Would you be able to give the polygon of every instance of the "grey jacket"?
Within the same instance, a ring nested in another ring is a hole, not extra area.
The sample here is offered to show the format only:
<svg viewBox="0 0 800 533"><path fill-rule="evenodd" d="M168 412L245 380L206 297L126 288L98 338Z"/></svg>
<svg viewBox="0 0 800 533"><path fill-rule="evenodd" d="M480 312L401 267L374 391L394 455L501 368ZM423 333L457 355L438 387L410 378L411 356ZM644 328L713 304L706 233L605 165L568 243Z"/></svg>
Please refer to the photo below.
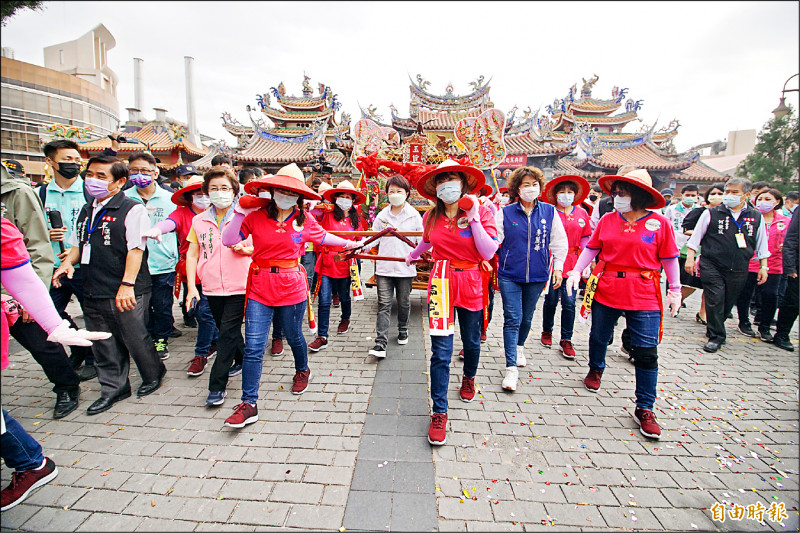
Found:
<svg viewBox="0 0 800 533"><path fill-rule="evenodd" d="M800 209L795 209L784 238L783 248L782 252L783 256L783 272L785 275L798 273L798 251L800 236Z"/></svg>

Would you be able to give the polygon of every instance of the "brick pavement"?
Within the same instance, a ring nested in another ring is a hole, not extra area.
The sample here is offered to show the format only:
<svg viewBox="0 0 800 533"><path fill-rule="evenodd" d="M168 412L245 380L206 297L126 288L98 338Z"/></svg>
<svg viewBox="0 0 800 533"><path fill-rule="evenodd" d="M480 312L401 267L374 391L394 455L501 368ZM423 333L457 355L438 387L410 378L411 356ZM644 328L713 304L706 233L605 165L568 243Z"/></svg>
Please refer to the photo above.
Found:
<svg viewBox="0 0 800 533"><path fill-rule="evenodd" d="M429 341L422 317L424 293L412 294L411 342L403 348L393 343L394 318L387 359L379 363L367 355L374 333L376 291L369 289L363 302L355 303L350 333L332 337L327 349L310 355L311 381L308 392L298 398L289 392L293 370L290 350L277 359L265 355L258 422L239 431L221 426L240 396L240 377L231 378L227 402L219 409L204 408L208 376L186 377L196 330L184 329L183 337L171 341L165 386L147 398L121 401L109 411L89 418L84 410L99 394L96 380L83 384L80 408L63 420L51 420L54 395L39 366L12 341L12 364L2 375L2 402L59 465L59 477L2 516L2 529L81 531L104 530L247 531L269 529L473 530L608 529L678 530L798 530L798 352L787 353L728 329L730 343L715 355L702 352L704 328L693 320L699 303L695 294L680 317L665 319L656 410L664 432L661 441L644 440L632 419L633 368L614 342L600 392L592 395L581 386L587 365L588 325L575 324L576 361L565 361L557 350L540 346L541 301L526 345L528 362L516 393L502 392L502 314L499 296L477 377L479 395L471 405L456 401L462 366L455 356L451 374L448 445L431 449L425 438L429 400L426 353ZM710 507L717 501L730 504L785 502L790 517L781 524L765 521L713 522ZM4 487L11 475L4 465L0 470ZM557 315L554 341L560 339ZM132 386L140 383L133 369Z"/></svg>

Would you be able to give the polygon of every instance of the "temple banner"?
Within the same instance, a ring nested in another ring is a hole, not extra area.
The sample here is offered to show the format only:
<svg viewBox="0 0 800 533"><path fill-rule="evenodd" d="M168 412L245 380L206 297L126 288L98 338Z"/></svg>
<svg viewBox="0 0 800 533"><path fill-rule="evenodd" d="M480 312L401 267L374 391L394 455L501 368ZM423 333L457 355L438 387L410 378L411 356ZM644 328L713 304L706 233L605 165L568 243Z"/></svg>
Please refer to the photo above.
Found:
<svg viewBox="0 0 800 533"><path fill-rule="evenodd" d="M463 145L466 150L471 162L477 167L484 170L497 167L504 159L506 155L506 149L504 143L504 135L505 117L503 113L496 109L489 109L478 116L465 118L458 122L454 130L454 134L457 140Z"/></svg>
<svg viewBox="0 0 800 533"><path fill-rule="evenodd" d="M508 154L498 166L500 168L518 168L526 165L527 160L527 156L525 154L513 155Z"/></svg>
<svg viewBox="0 0 800 533"><path fill-rule="evenodd" d="M372 120L366 119L361 119L354 124L353 128L352 137L355 141L351 159L354 165L359 157L364 157L376 152L380 158L386 157L384 151L390 145L399 145L400 141L400 137L398 132L392 128L380 126Z"/></svg>

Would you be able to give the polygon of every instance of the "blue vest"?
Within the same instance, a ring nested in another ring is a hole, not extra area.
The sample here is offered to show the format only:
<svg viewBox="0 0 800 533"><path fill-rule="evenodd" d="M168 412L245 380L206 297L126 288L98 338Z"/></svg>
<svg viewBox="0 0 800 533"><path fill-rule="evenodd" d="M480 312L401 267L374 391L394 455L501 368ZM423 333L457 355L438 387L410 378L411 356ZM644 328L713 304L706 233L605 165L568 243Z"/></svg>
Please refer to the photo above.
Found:
<svg viewBox="0 0 800 533"><path fill-rule="evenodd" d="M498 277L519 283L544 282L548 280L550 256L549 244L555 210L554 206L537 201L530 215L526 215L520 203L516 202L503 208L503 224L504 238L498 253Z"/></svg>

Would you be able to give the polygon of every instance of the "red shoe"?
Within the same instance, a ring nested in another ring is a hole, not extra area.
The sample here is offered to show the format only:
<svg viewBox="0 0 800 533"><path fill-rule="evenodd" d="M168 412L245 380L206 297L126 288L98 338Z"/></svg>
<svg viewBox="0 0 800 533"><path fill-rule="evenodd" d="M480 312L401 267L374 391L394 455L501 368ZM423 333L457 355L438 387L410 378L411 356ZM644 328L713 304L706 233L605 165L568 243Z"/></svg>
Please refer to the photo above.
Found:
<svg viewBox="0 0 800 533"><path fill-rule="evenodd" d="M475 396L475 387L474 378L463 377L462 381L462 385L460 389L460 396L461 400L468 403L473 401Z"/></svg>
<svg viewBox="0 0 800 533"><path fill-rule="evenodd" d="M560 347L562 354L563 358L570 360L574 360L576 356L573 346L570 340L560 340Z"/></svg>
<svg viewBox="0 0 800 533"><path fill-rule="evenodd" d="M458 354L459 359L463 360L464 358L464 349L461 349Z"/></svg>
<svg viewBox="0 0 800 533"><path fill-rule="evenodd" d="M447 413L433 413L431 416L431 422L428 435L428 440L431 445L444 445L446 441Z"/></svg>
<svg viewBox="0 0 800 533"><path fill-rule="evenodd" d="M257 407L246 402L243 402L234 408L234 414L227 418L224 423L225 426L237 428L241 428L249 424L255 423L258 419Z"/></svg>
<svg viewBox="0 0 800 533"><path fill-rule="evenodd" d="M587 389L591 392L596 392L599 390L601 383L602 372L595 371L590 369L588 374L584 380L584 384Z"/></svg>
<svg viewBox="0 0 800 533"><path fill-rule="evenodd" d="M552 332L543 331L541 337L541 344L547 347L551 347L552 345Z"/></svg>
<svg viewBox="0 0 800 533"><path fill-rule="evenodd" d="M58 475L58 471L54 462L49 458L45 457L44 465L38 469L32 469L19 472L12 472L10 485L0 492L1 511L5 511L24 501L33 490L49 482Z"/></svg>
<svg viewBox="0 0 800 533"><path fill-rule="evenodd" d="M343 334L349 331L349 328L350 320L343 320L345 319L341 320L338 326L337 331L338 334Z"/></svg>
<svg viewBox="0 0 800 533"><path fill-rule="evenodd" d="M297 371L293 379L293 385L291 391L293 394L298 395L302 394L307 388L309 382L310 370L311 369L307 369L303 371Z"/></svg>
<svg viewBox="0 0 800 533"><path fill-rule="evenodd" d="M188 369L187 370L187 375L192 376L199 376L203 374L207 363L207 357L196 356L192 360Z"/></svg>
<svg viewBox="0 0 800 533"><path fill-rule="evenodd" d="M334 294L332 298L332 306L335 307L335 308L340 306L340 300L338 294Z"/></svg>
<svg viewBox="0 0 800 533"><path fill-rule="evenodd" d="M648 410L636 408L633 416L640 427L640 431L644 436L655 439L660 439L661 429L652 410Z"/></svg>
<svg viewBox="0 0 800 533"><path fill-rule="evenodd" d="M210 346L207 357L210 358L214 357L217 353L217 343L215 340Z"/></svg>
<svg viewBox="0 0 800 533"><path fill-rule="evenodd" d="M481 334L480 341L482 342L486 342L487 338L486 332L484 332Z"/></svg>
<svg viewBox="0 0 800 533"><path fill-rule="evenodd" d="M273 338L272 343L271 352L271 356L276 357L281 355L284 353L284 349L283 342L281 338Z"/></svg>
<svg viewBox="0 0 800 533"><path fill-rule="evenodd" d="M326 347L328 342L325 337L317 336L315 340L308 344L308 349L313 352L317 352L321 349Z"/></svg>

